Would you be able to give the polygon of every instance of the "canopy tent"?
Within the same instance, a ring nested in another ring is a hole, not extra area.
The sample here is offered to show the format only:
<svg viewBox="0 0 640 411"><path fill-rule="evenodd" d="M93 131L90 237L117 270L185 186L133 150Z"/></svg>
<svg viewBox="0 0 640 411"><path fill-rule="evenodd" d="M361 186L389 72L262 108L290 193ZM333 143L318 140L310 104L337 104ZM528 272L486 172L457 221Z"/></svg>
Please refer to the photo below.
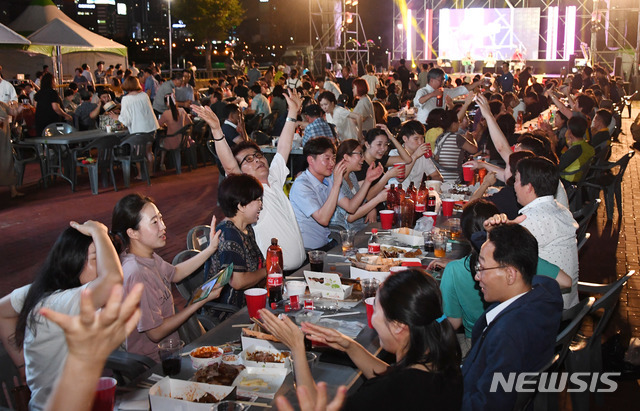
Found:
<svg viewBox="0 0 640 411"><path fill-rule="evenodd" d="M51 21L56 18L72 22L74 21L62 12L51 0L32 0L30 4L20 16L9 25L11 29L25 36L29 35L41 28Z"/></svg>
<svg viewBox="0 0 640 411"><path fill-rule="evenodd" d="M5 44L22 45L30 45L31 43L29 40L14 31L6 26L0 23L0 44L7 45Z"/></svg>
<svg viewBox="0 0 640 411"><path fill-rule="evenodd" d="M95 69L97 61L104 61L108 64L127 64L127 50L126 46L92 32L79 25L57 8L51 0L33 0L27 8L9 27L22 34L30 34L31 45L22 46L22 50L16 50L15 46L10 50L0 50L0 58L3 62L3 69L6 74L14 76L19 73L27 73L32 75L46 64L58 68L61 64L60 71L68 78L73 76L74 69L85 62ZM10 46L1 46L6 49Z"/></svg>

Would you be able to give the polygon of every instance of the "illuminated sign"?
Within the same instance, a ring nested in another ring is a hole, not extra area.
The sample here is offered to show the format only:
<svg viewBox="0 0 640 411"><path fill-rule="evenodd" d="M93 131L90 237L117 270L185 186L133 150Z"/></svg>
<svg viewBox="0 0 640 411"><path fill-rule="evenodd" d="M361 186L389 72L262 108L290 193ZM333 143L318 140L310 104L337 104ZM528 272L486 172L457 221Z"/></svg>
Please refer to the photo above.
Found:
<svg viewBox="0 0 640 411"><path fill-rule="evenodd" d="M120 15L127 15L127 11L126 4L120 3L118 3L117 6L117 14Z"/></svg>
<svg viewBox="0 0 640 411"><path fill-rule="evenodd" d="M95 4L79 4L76 6L80 9L95 9Z"/></svg>
<svg viewBox="0 0 640 411"><path fill-rule="evenodd" d="M116 0L86 0L87 4L97 4L112 5L116 5Z"/></svg>

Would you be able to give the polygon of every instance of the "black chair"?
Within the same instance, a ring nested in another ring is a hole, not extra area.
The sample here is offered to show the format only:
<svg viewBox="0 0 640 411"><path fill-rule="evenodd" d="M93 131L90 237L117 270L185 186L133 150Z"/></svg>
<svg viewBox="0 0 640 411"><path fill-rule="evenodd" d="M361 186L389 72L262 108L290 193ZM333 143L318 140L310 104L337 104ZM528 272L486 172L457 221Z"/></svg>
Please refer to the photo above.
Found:
<svg viewBox="0 0 640 411"><path fill-rule="evenodd" d="M193 292L205 282L205 264L181 281L175 284L182 297L187 301L191 299ZM238 306L215 302L208 302L203 309L203 313L198 315L198 319L203 323L207 322L216 325L221 322L219 317L206 314L211 311L221 313L225 313L224 317L233 314L239 310ZM176 265L191 258L199 253L200 251L192 249L190 250L183 250L174 257L172 264Z"/></svg>
<svg viewBox="0 0 640 411"><path fill-rule="evenodd" d="M226 173L221 161L217 154L215 147L215 142L214 140L210 140L206 143L209 151L212 155L219 172L219 179L218 184L220 184L226 177Z"/></svg>
<svg viewBox="0 0 640 411"><path fill-rule="evenodd" d="M579 210L572 213L574 218L579 226L578 230L576 232L576 236L578 244L578 249L582 248L581 247L581 243L583 244L586 242L587 232L590 223L594 216L597 215L597 211L600 205L601 201L600 199L596 199L591 202L586 204Z"/></svg>
<svg viewBox="0 0 640 411"><path fill-rule="evenodd" d="M263 118L260 130L267 134L267 135L271 135L273 129L275 125L276 120L278 117L278 110L273 110L271 113Z"/></svg>
<svg viewBox="0 0 640 411"><path fill-rule="evenodd" d="M602 314L598 320L594 322L593 332L591 336L587 338L576 339L569 349L564 363L567 372L602 372L602 355L601 340L603 332L614 312L623 286L636 271L632 270L612 284L599 284L579 282L578 289L579 293L594 294L603 294L601 298L597 299L588 314L595 316L602 309ZM583 411L589 409L589 392L571 392L573 411Z"/></svg>
<svg viewBox="0 0 640 411"><path fill-rule="evenodd" d="M189 171L193 168L197 168L195 157L195 147L190 144L191 137L193 126L193 124L188 124L181 128L173 134L163 136L159 138L155 155L157 159L160 153L164 151L172 155L176 169L176 174L181 174L182 170L181 171L182 165L181 156L183 152L187 152ZM164 140L171 137L175 137L180 135L181 139L179 147L175 149L166 149L162 147Z"/></svg>
<svg viewBox="0 0 640 411"><path fill-rule="evenodd" d="M67 123L52 123L47 125L43 130L42 136L47 137L59 135L69 134L78 130L74 128L74 127Z"/></svg>
<svg viewBox="0 0 640 411"><path fill-rule="evenodd" d="M208 124L202 120L194 122L193 126L192 137L195 142L196 146L196 151L199 152L202 160L203 166L207 167L207 163L210 157L209 152L207 148L207 142L209 139L210 130ZM212 158L212 164L215 164L215 162Z"/></svg>
<svg viewBox="0 0 640 411"><path fill-rule="evenodd" d="M116 350L108 357L104 369L111 370L119 385L124 386L137 378L149 369L156 365L156 362L150 358L143 355L126 352L127 351Z"/></svg>
<svg viewBox="0 0 640 411"><path fill-rule="evenodd" d="M106 171L110 173L112 183L116 192L117 190L113 168L113 148L120 144L120 139L115 135L111 135L96 140L85 147L77 148L72 150L72 166L71 171L72 191L74 191L77 183L77 174L76 167L86 168L88 171L92 194L98 195L98 176L101 171L103 176L102 181L103 188L107 186L107 180Z"/></svg>
<svg viewBox="0 0 640 411"><path fill-rule="evenodd" d="M605 201L605 206L608 220L612 220L613 216L614 200L617 204L618 214L618 218L622 218L622 208L621 185L624 173L631 159L635 154L635 151L631 150L616 162L601 166L593 166L592 169L601 171L601 174L588 178L584 185L585 187L594 189L599 193L600 189L604 191ZM613 172L614 168L618 168L617 174Z"/></svg>
<svg viewBox="0 0 640 411"><path fill-rule="evenodd" d="M44 176L43 160L39 154L38 149L35 145L23 142L12 142L12 152L14 160L14 167L16 171L18 179L17 186L22 186L26 165L26 164L38 162L40 166L41 175Z"/></svg>
<svg viewBox="0 0 640 411"><path fill-rule="evenodd" d="M155 131L148 133L135 133L130 135L119 145L114 148L113 162L121 162L125 186L127 189L130 185L131 163L137 163L142 177L147 181L148 185L151 185L149 170L147 166L147 147L153 143L155 136Z"/></svg>
<svg viewBox="0 0 640 411"><path fill-rule="evenodd" d="M248 120L245 124L245 129L248 135L252 134L250 133L256 130L260 130L261 127L264 114L260 113L261 114L256 114Z"/></svg>
<svg viewBox="0 0 640 411"><path fill-rule="evenodd" d="M210 235L211 227L208 225L199 225L194 227L188 232L186 240L187 246L187 250L196 250L201 251L205 249L209 244Z"/></svg>
<svg viewBox="0 0 640 411"><path fill-rule="evenodd" d="M527 388L532 388L534 389L518 392L515 404L513 410L516 411L525 411L529 410L540 411L548 411L544 399L547 399L541 395L538 384L542 373L546 373L555 368L558 362L559 356L555 355L552 360L539 370L536 374L526 376L524 379Z"/></svg>

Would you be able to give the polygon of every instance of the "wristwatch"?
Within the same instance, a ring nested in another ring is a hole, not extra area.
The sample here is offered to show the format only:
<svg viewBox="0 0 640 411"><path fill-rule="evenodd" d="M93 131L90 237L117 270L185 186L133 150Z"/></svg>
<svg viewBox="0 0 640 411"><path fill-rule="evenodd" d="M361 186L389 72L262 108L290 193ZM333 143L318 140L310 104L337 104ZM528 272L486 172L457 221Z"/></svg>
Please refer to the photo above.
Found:
<svg viewBox="0 0 640 411"><path fill-rule="evenodd" d="M287 117L286 120L288 122L293 122L293 123L297 122L297 119L292 117Z"/></svg>

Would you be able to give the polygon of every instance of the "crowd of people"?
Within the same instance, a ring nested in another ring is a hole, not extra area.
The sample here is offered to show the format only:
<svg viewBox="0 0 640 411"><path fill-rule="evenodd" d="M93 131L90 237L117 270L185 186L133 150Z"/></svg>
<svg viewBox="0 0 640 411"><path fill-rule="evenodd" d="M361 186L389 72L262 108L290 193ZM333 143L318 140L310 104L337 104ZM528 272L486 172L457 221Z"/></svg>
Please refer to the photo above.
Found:
<svg viewBox="0 0 640 411"><path fill-rule="evenodd" d="M16 101L34 91L36 133L60 118L76 122L79 129L95 127L100 115L119 120L132 132L155 131L161 123L173 131L197 117L208 124L225 176L217 190L224 221L212 220L208 246L196 256L174 267L155 253L166 244L166 227L154 200L135 193L125 196L114 206L111 229L98 222L73 223L58 238L32 284L17 289L0 301L2 340L32 391L31 410L66 401L62 391L69 388L67 375L80 350L72 335L90 324L118 327L117 337L126 338L125 350L157 359L157 343L171 335L209 300L244 307L243 290L266 285L265 254L274 236L283 250L285 276L305 265L307 250L328 250L337 245L335 230L359 230L377 219L376 209L386 201L389 183L405 187L430 179L454 183L461 180L463 163L488 172L486 178L463 211L460 225L471 252L458 261L435 260L430 267L444 267L441 286L423 270L408 270L388 277L378 292L372 322L383 348L394 356L392 363L382 362L353 340L333 330L306 323L300 329L287 318L279 319L266 310L261 313L267 328L291 349L301 400L326 401L325 386L314 382L304 356L304 337L346 352L368 381L346 400L342 390L336 399L348 409L393 409L400 397L406 409L423 409L425 402L440 410L512 409L516 393L491 392L494 373L536 372L551 359L563 309L577 305L578 257L576 230L567 195L584 164L607 149L618 128L610 105L622 96L618 84L599 67L583 69L580 75L538 83L527 68L518 77L505 62L502 74L452 77L439 68L426 65L417 77L400 61L391 75L379 75L369 64L360 78L355 63L316 78L303 67L272 66L262 73L256 63L243 75L231 64L228 75L209 81L209 90L200 96L188 69L160 82L153 65L139 72L106 69L101 63L93 74L84 64L61 100L53 88L56 82L50 73L42 74L37 90L18 89ZM187 277L206 262L208 277L233 263L231 281L202 300L176 313L170 285ZM246 127L251 119L274 115L268 138L277 137L277 151L270 163ZM536 119L553 104L558 108L553 125L541 121L538 131L516 130L522 119ZM303 163L298 171L287 166L293 145L301 145ZM499 192L482 199L487 188L500 180L505 183ZM16 110L12 94L0 91L0 96L10 96L0 109ZM102 313L92 314L97 307L118 314L107 321ZM284 188L291 171L295 179L288 196ZM112 87L98 89L105 82L122 87L120 97ZM478 106L474 116L468 115L471 105ZM81 317L80 324L62 315ZM227 313L210 313L224 320ZM118 300L127 297L118 313Z"/></svg>

